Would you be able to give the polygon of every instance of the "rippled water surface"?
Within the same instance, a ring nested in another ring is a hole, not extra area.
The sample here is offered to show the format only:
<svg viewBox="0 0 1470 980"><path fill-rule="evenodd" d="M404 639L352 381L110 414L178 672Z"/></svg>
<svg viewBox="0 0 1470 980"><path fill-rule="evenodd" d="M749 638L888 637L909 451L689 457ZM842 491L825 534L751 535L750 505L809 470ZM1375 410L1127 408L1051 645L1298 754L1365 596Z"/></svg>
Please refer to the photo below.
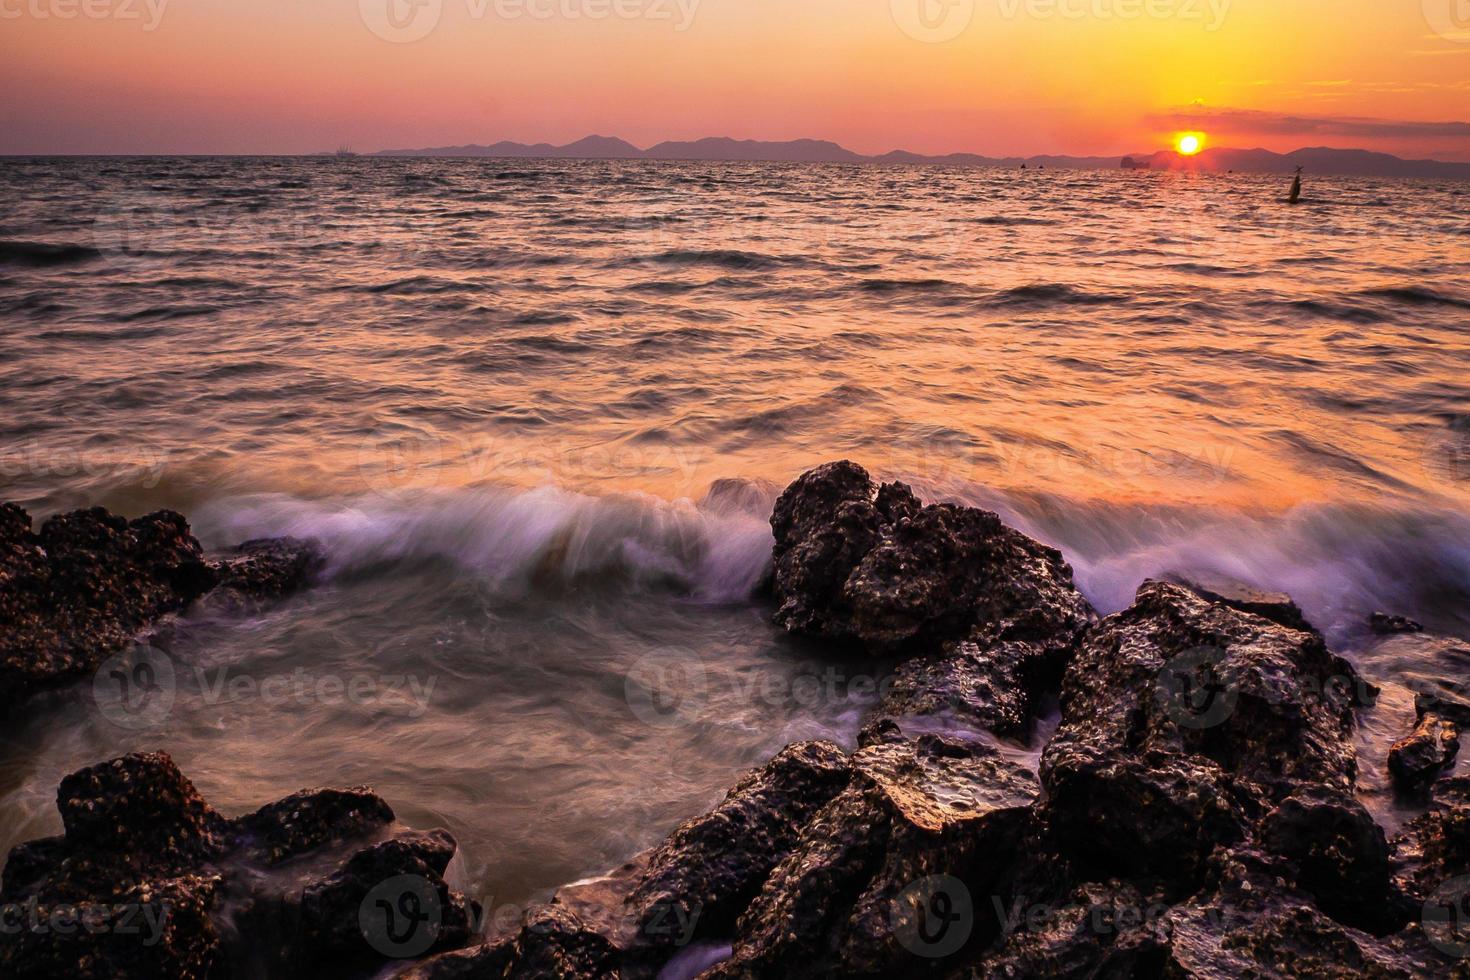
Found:
<svg viewBox="0 0 1470 980"><path fill-rule="evenodd" d="M1363 615L1381 607L1470 635L1470 552L1470 184L1311 177L1303 206L1280 204L1285 180L1252 176L765 165L352 159L0 160L0 488L38 515L94 502L135 514L167 505L185 511L211 547L262 534L312 534L327 543L332 563L322 588L247 622L194 613L168 649L179 680L174 710L148 725L119 730L83 690L33 720L0 751L0 846L57 829L50 798L61 774L129 747L167 747L219 806L235 813L309 784L373 782L414 825L445 824L461 839L470 887L491 901L521 901L628 856L719 796L737 772L799 736L853 737L881 665L844 662L776 636L751 593L765 572L772 494L809 465L845 455L936 495L985 504L1069 553L1086 593L1105 611L1122 607L1143 577L1172 569L1220 572L1290 592L1348 653ZM372 698L264 697L264 679L307 676L376 681ZM647 677L681 676L698 696L672 709Z"/></svg>

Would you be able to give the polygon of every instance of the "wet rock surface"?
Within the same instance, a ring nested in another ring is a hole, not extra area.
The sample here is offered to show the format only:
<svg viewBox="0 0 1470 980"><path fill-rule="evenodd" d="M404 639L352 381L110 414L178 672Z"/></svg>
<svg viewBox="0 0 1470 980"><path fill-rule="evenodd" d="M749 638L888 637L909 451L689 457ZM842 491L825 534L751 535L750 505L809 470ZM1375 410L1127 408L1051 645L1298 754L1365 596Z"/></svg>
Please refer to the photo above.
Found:
<svg viewBox="0 0 1470 980"><path fill-rule="evenodd" d="M1159 581L1144 584L1131 608L1102 622L1087 638L1069 670L1062 694L1062 723L1043 755L1042 780L1049 794L1048 815L1059 836L1077 857L1104 874L1157 877L1182 890L1194 886L1213 847L1243 841L1258 818L1296 791L1306 787L1349 798L1355 788L1356 759L1350 735L1362 685L1351 665L1329 653L1321 638L1206 599L1185 588Z"/></svg>
<svg viewBox="0 0 1470 980"><path fill-rule="evenodd" d="M1378 635L1391 635L1422 632L1425 627L1413 620L1399 615L1376 612L1369 617L1369 628Z"/></svg>
<svg viewBox="0 0 1470 980"><path fill-rule="evenodd" d="M732 935L737 919L760 889L773 867L796 847L805 824L846 787L852 774L845 753L831 742L810 742L790 746L735 787L718 808L679 827L650 857L646 873L629 898L629 906L644 941L658 943L667 936L652 928L656 922L695 921L694 937Z"/></svg>
<svg viewBox="0 0 1470 980"><path fill-rule="evenodd" d="M456 846L447 833L404 833L375 842L394 820L391 808L367 789L305 791L239 820L229 820L210 807L164 752L126 756L79 771L62 780L57 799L65 834L18 846L10 853L0 884L0 902L25 928L0 930L0 975L19 977L190 977L251 975L252 967L276 975L365 975L389 959L363 910L373 889L408 875L439 898L434 949L451 948L468 940L472 905L449 890L442 877ZM326 863L273 876L267 869L295 857L323 859ZM339 845L340 855L322 854L329 845Z"/></svg>
<svg viewBox="0 0 1470 980"><path fill-rule="evenodd" d="M1384 622L1374 654L1418 671L1419 727L1395 749L1394 770L1427 807L1390 841L1356 797L1355 713L1378 693L1310 627L1290 598L1218 581L1144 582L1130 608L1098 622L1060 555L973 508L922 505L903 485L876 486L859 466L838 462L807 473L781 496L773 516L777 621L791 631L899 660L852 753L825 741L795 743L740 781L718 805L608 875L564 887L503 934L472 936L479 909L443 881L455 844L444 832L389 834L393 811L368 789L304 791L235 821L215 814L164 757L133 757L67 777L60 800L67 835L15 848L0 887L5 900L113 902L120 896L178 907L164 941L143 953L108 936L87 940L85 957L48 935L0 942L0 973L148 976L369 975L402 956L397 975L421 978L613 978L651 980L660 975L732 978L1396 977L1470 976L1470 781L1439 775L1452 759L1464 644ZM217 591L241 603L310 577L312 565L288 544L246 548L235 563L263 584ZM1016 759L1043 700L1059 692L1061 721L1042 753L1039 777ZM395 930L424 907L436 910L427 943L405 946ZM377 894L387 880L422 883L412 896ZM381 909L390 919L370 929L362 909Z"/></svg>
<svg viewBox="0 0 1470 980"><path fill-rule="evenodd" d="M1470 896L1470 881L1462 881L1470 872L1470 780L1457 777L1440 781L1434 787L1434 796L1426 812L1409 823L1391 843L1395 882L1409 901L1421 905L1431 902L1439 891L1447 885ZM1464 938L1470 943L1470 931Z"/></svg>
<svg viewBox="0 0 1470 980"><path fill-rule="evenodd" d="M231 609L248 608L252 605L284 598L307 587L324 565L324 557L315 542L293 538L251 540L238 546L213 563L219 583L206 599L211 606Z"/></svg>
<svg viewBox="0 0 1470 980"><path fill-rule="evenodd" d="M994 513L951 504L923 505L904 484L875 485L865 470L850 461L824 465L802 476L778 499L773 514L776 621L792 632L861 643L875 650L905 646L934 651L945 641L970 640L983 646L1010 640L1030 640L1064 653L1096 615L1073 585L1071 569L1059 553L1004 525Z"/></svg>
<svg viewBox="0 0 1470 980"><path fill-rule="evenodd" d="M717 911L685 935L729 944L729 956L700 974L704 979L810 977L1404 977L1464 975L1465 962L1424 919L1420 906L1470 867L1470 792L1454 778L1434 783L1435 802L1392 843L1356 798L1355 712L1378 694L1308 624L1290 598L1217 582L1145 583L1131 608L1096 624L1059 557L965 508L923 508L902 486L875 487L859 467L839 462L808 473L783 495L774 513L777 620L791 631L904 655L850 757L820 743L795 746L744 781L718 808L680 828L663 846L599 880L565 889L511 937L414 966L413 977L653 976L682 943L659 947L638 938L638 895L686 912ZM993 737L1025 738L1040 699L1060 687L1061 724L1043 753L1040 780L999 752Z"/></svg>
<svg viewBox="0 0 1470 980"><path fill-rule="evenodd" d="M13 504L0 504L0 706L13 706L38 691L85 679L111 654L121 649L148 626L209 594L227 608L282 597L304 586L321 564L317 547L309 542L290 540L250 542L219 562L207 558L182 515L165 510L131 521L98 508L52 516L34 532L29 514Z"/></svg>
<svg viewBox="0 0 1470 980"><path fill-rule="evenodd" d="M1187 588L1209 601L1219 603L1244 612L1248 612L1290 628L1310 632L1315 631L1290 595L1257 588L1246 583L1220 575L1196 573L1188 574L1173 572L1161 577L1164 581Z"/></svg>
<svg viewBox="0 0 1470 980"><path fill-rule="evenodd" d="M886 977L933 973L979 952L993 935L966 904L993 891L1008 869L1027 823L1038 788L1034 775L979 744L924 735L916 740L873 745L853 755L854 782L811 820L795 850L778 865L738 925L732 958L711 972L712 977L810 976ZM930 918L935 909L947 909L932 930Z"/></svg>
<svg viewBox="0 0 1470 980"><path fill-rule="evenodd" d="M1394 936L1381 938L1337 922L1322 912L1308 894L1292 888L1269 858L1248 850L1222 852L1213 859L1209 893L1171 909L1163 919L1168 938L1154 976L1170 977L1401 978L1448 975L1457 962L1433 946L1415 924Z"/></svg>
<svg viewBox="0 0 1470 980"><path fill-rule="evenodd" d="M1392 745L1388 759L1389 769L1397 787L1407 794L1420 794L1426 791L1431 783L1454 764L1460 749L1460 730L1457 724L1432 712L1420 715L1412 733Z"/></svg>

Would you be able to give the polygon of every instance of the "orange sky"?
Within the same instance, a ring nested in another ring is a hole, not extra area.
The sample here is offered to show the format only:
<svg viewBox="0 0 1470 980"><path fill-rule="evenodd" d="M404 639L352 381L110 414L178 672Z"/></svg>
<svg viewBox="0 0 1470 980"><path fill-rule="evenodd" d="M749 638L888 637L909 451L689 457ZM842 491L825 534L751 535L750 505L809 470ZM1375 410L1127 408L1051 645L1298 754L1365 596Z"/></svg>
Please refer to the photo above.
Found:
<svg viewBox="0 0 1470 980"><path fill-rule="evenodd" d="M514 140L567 142L595 131L643 144L711 135L774 139L808 136L835 140L859 151L1112 154L1162 148L1176 128L1203 128L1215 144L1289 150L1305 145L1359 146L1413 156L1470 161L1470 20L1458 20L1464 0L580 0L0 0L0 153L89 152L313 152L349 144L361 150Z"/></svg>

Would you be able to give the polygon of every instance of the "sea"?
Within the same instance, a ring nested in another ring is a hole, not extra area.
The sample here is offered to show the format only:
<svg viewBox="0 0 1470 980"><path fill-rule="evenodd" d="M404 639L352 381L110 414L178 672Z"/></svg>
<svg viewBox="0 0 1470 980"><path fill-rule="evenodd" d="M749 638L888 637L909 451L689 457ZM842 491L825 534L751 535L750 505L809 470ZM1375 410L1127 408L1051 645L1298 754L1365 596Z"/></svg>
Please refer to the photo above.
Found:
<svg viewBox="0 0 1470 980"><path fill-rule="evenodd" d="M0 849L60 830L54 790L67 772L132 750L165 749L218 809L235 816L304 787L372 784L410 827L447 827L460 842L453 881L491 909L515 909L565 883L614 867L719 800L740 774L796 739L830 738L850 747L892 664L782 635L760 590L770 567L770 508L783 486L818 463L847 457L930 498L984 506L1067 554L1082 590L1104 614L1124 608L1145 578L1172 572L1223 576L1292 595L1338 651L1353 660L1372 645L1363 622L1375 610L1405 615L1463 641L1470 628L1470 182L1307 176L1303 202L1285 204L1290 176L879 166L321 157L0 159L0 495L43 517L97 504L131 516L177 508L211 550L263 535L315 537L328 557L319 586L279 605L241 614L205 607L185 615L156 650L169 680L165 710L121 715L99 684L81 684L9 723L0 738ZM1399 812L1383 778L1383 755L1414 714L1398 665L1371 673L1386 693L1360 727L1364 794L1387 823ZM1043 734L1003 746L1034 766Z"/></svg>

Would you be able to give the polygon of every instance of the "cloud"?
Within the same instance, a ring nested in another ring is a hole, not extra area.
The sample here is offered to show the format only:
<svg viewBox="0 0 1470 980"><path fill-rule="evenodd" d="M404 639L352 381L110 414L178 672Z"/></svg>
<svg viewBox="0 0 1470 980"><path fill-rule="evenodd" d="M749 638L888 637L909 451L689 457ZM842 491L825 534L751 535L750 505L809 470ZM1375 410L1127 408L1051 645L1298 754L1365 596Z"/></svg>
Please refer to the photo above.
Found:
<svg viewBox="0 0 1470 980"><path fill-rule="evenodd" d="M1470 122L1433 122L1401 121L1359 117L1301 115L1195 105L1176 108L1148 117L1149 123L1163 128L1203 128L1211 125L1236 132L1300 136L1312 135L1352 137L1374 139L1470 139Z"/></svg>

